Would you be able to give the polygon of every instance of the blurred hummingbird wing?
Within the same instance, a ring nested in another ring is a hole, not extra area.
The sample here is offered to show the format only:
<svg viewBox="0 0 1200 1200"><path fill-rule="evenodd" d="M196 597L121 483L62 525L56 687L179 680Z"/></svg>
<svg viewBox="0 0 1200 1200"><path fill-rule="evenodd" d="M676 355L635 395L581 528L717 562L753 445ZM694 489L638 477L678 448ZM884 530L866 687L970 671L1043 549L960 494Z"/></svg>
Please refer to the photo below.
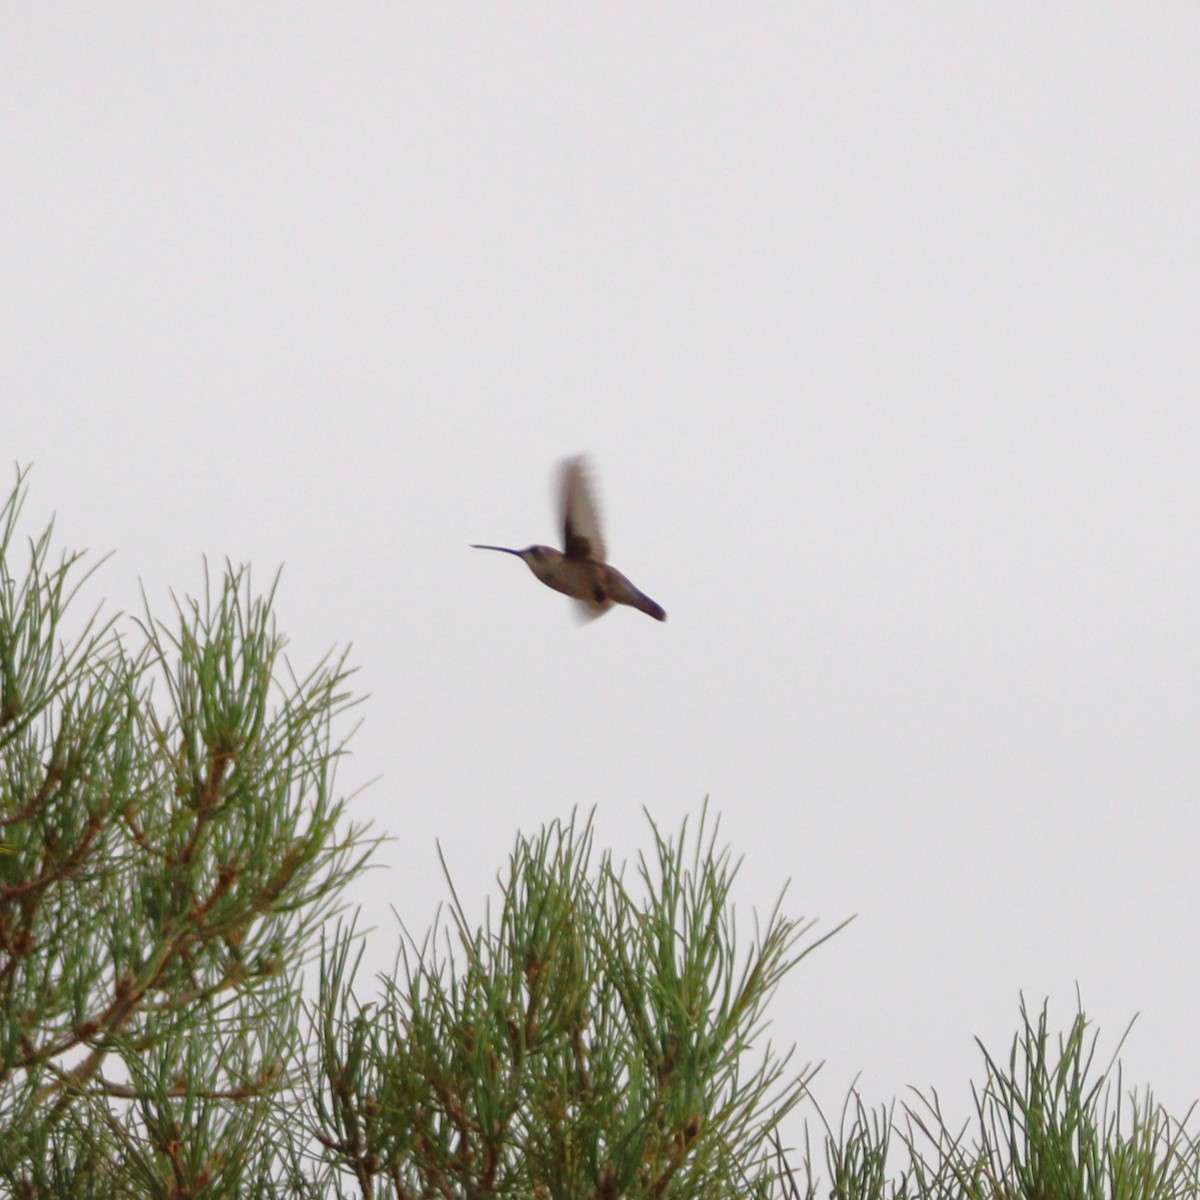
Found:
<svg viewBox="0 0 1200 1200"><path fill-rule="evenodd" d="M590 559L600 562L606 561L606 552L596 508L588 482L583 457L576 457L565 461L562 468L562 504L564 552L569 559Z"/></svg>
<svg viewBox="0 0 1200 1200"><path fill-rule="evenodd" d="M581 624L589 623L602 615L607 609L580 599L574 599L572 604L577 622Z"/></svg>

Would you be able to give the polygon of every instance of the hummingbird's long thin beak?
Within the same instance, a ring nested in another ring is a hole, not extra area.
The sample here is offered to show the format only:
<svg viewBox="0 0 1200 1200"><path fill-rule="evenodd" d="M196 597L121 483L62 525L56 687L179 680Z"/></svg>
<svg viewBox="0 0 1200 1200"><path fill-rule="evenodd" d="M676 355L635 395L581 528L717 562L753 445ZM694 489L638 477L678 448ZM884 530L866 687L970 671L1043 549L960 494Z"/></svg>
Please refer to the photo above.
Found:
<svg viewBox="0 0 1200 1200"><path fill-rule="evenodd" d="M471 544L470 548L480 548L512 554L521 557L522 553L520 550L490 545Z"/></svg>

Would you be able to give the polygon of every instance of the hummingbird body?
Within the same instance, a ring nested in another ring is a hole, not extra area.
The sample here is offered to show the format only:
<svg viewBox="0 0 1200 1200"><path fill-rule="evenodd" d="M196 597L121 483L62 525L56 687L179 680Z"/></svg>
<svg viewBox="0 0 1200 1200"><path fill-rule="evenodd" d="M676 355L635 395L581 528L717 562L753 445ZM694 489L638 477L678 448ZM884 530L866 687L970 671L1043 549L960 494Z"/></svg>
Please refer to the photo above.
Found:
<svg viewBox="0 0 1200 1200"><path fill-rule="evenodd" d="M607 611L614 603L631 606L663 622L667 615L659 605L639 590L620 572L604 561L604 546L581 458L567 460L562 469L562 500L565 552L539 544L520 550L474 543L473 548L481 548L512 554L522 559L538 579L548 586L575 599L586 611L587 616L597 616Z"/></svg>

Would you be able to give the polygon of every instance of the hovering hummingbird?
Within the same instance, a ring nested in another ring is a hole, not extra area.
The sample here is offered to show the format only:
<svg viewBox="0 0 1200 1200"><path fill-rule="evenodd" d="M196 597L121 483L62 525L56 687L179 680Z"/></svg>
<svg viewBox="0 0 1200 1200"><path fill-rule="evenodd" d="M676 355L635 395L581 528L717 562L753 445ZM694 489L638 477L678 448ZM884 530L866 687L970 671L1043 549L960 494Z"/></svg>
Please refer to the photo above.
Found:
<svg viewBox="0 0 1200 1200"><path fill-rule="evenodd" d="M534 545L522 550L473 543L472 547L513 554L521 558L540 581L550 587L576 599L587 617L599 616L616 603L634 607L660 621L667 620L664 609L639 590L622 574L605 562L605 548L594 503L588 485L582 457L565 460L561 469L561 502L563 526L564 552L542 545Z"/></svg>

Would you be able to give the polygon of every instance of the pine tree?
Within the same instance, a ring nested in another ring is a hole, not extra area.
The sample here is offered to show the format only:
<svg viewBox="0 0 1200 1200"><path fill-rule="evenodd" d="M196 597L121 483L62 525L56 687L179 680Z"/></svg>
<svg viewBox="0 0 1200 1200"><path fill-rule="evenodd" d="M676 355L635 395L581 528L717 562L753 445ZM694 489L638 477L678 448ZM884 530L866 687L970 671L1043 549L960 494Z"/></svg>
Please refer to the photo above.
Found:
<svg viewBox="0 0 1200 1200"><path fill-rule="evenodd" d="M256 596L248 570L229 568L195 600L178 601L165 621L147 609L128 629L95 613L72 631L73 603L88 575L77 555L52 556L50 527L29 544L28 561L18 568L16 531L25 493L21 475L0 515L0 1184L16 1196L61 1197L358 1196L697 1197L765 1195L775 1174L769 1135L803 1093L808 1071L787 1075L787 1056L761 1049L764 1005L810 929L777 913L740 953L728 894L736 869L711 838L660 838L630 886L606 855L594 860L590 827L570 822L516 842L495 924L473 929L458 906L451 907L451 937L406 944L376 1003L357 1000L355 970L363 949L351 922L330 922L374 846L334 789L340 727L353 702L345 657L330 658L299 678L291 674L272 615L275 588ZM306 1005L302 983L311 965L318 990Z"/></svg>
<svg viewBox="0 0 1200 1200"><path fill-rule="evenodd" d="M738 870L706 817L666 838L651 824L653 847L629 872L594 850L590 822L572 819L516 839L493 914L473 925L451 889L447 920L419 940L403 939L393 970L370 984L358 978L366 945L342 911L376 844L334 785L354 698L344 654L293 675L272 615L276 586L257 596L247 569L231 567L160 621L147 604L136 622L75 613L87 572L77 554L52 555L52 527L21 547L16 532L26 491L22 473L0 512L0 1197L84 1200L223 1197L556 1200L816 1200L995 1200L1002 1197L1192 1200L1200 1193L1200 1138L1143 1094L1123 1098L1116 1059L1098 1073L1082 1010L1055 1050L1045 1007L1036 1022L1025 1008L1007 1063L986 1054L973 1131L949 1125L936 1094L915 1094L897 1122L893 1108L870 1110L852 1092L837 1130L824 1126L825 1193L808 1153L792 1168L779 1125L806 1095L813 1072L766 1042L766 1006L782 977L825 938L775 909L741 941L730 894Z"/></svg>

